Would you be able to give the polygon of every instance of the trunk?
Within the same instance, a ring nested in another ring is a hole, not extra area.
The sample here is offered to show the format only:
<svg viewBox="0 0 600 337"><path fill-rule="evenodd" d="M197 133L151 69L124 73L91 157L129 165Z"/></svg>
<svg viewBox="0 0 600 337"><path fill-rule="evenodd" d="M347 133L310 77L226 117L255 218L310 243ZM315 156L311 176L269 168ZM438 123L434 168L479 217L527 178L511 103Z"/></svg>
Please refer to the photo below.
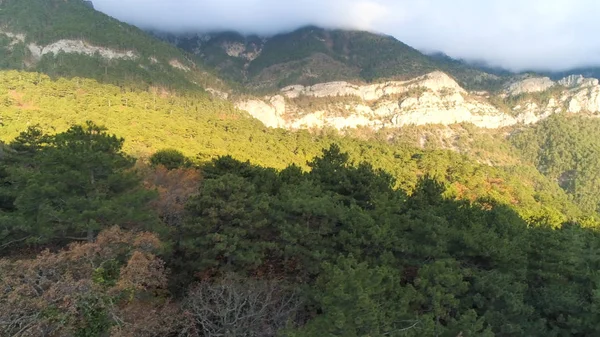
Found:
<svg viewBox="0 0 600 337"><path fill-rule="evenodd" d="M91 221L88 221L87 237L87 241L91 243L92 242L93 242L95 238L94 231L91 227ZM90 169L90 180L92 187L93 188L94 188L95 182L95 178L93 169Z"/></svg>
<svg viewBox="0 0 600 337"><path fill-rule="evenodd" d="M94 231L93 229L88 227L87 234L87 241L91 243L92 242L94 242L95 238Z"/></svg>

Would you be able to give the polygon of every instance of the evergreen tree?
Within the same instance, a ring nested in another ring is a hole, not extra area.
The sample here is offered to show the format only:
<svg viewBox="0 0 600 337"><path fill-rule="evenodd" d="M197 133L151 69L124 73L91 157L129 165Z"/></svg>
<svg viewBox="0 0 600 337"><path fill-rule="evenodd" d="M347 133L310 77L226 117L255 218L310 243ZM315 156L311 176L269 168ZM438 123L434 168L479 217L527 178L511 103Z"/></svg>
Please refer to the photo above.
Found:
<svg viewBox="0 0 600 337"><path fill-rule="evenodd" d="M23 150L26 156L32 155L33 168L22 172L26 174L21 180L22 188L15 201L15 205L29 227L30 233L36 237L36 241L47 241L55 239L70 238L82 239L82 234L88 241L92 241L99 230L107 226L118 224L128 227L151 225L155 222L155 218L146 206L153 196L151 192L144 190L140 185L141 180L132 169L135 161L122 152L123 139L107 133L105 128L88 121L84 126L75 125L65 132L50 136L44 136L48 144L40 147L38 143L29 141L31 134L26 133L14 144L17 151Z"/></svg>

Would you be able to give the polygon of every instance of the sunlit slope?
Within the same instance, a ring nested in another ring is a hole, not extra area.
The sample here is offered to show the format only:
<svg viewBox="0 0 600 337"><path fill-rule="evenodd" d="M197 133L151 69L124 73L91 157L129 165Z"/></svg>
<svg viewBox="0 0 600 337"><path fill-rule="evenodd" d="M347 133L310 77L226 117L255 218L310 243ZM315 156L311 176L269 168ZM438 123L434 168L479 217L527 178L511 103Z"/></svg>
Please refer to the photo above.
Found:
<svg viewBox="0 0 600 337"><path fill-rule="evenodd" d="M420 150L411 146L393 145L378 141L362 141L325 132L316 135L306 131L296 132L268 128L246 114L235 110L231 104L203 94L184 97L153 89L148 91L125 90L113 85L100 84L95 81L76 78L53 80L42 74L11 71L0 73L0 117L3 121L0 138L8 142L29 126L38 125L50 132L64 131L68 126L89 120L105 125L112 132L126 139L125 148L128 152L139 157L144 157L161 148L176 148L195 159L204 160L224 155L279 169L293 163L306 168L306 162L332 143L337 143L348 152L354 162L366 161L393 174L398 186L408 191L413 189L419 176L429 175L449 184L448 194L469 199L487 198L513 206L526 218L545 217L553 224L569 218L577 217L582 214L568 199L558 185L547 180L532 166L518 166L494 167L477 163L471 158L446 150Z"/></svg>

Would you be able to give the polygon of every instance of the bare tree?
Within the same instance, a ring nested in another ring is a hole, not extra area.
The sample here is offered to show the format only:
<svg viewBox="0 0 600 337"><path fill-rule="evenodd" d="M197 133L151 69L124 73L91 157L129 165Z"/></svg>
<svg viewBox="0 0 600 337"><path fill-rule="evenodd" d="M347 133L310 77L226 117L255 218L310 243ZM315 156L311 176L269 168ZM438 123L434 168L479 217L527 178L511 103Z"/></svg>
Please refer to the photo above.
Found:
<svg viewBox="0 0 600 337"><path fill-rule="evenodd" d="M219 282L213 283L206 281L194 286L189 292L184 304L184 308L197 329L202 335L207 337L276 336L277 332L293 321L301 303L297 292L288 290L277 281L242 280L232 275L228 275Z"/></svg>
<svg viewBox="0 0 600 337"><path fill-rule="evenodd" d="M155 295L166 288L167 277L163 262L151 252L159 250L160 242L154 234L129 232L113 227L100 233L95 242L75 243L58 252L44 251L36 257L16 260L0 258L0 336L15 337L50 336L73 336L86 322L84 311L89 308L108 315L108 321L105 330L111 329L111 335L117 337L165 336L180 331L184 321L176 305L167 302ZM113 273L107 273L104 267L119 258L123 258L123 264Z"/></svg>

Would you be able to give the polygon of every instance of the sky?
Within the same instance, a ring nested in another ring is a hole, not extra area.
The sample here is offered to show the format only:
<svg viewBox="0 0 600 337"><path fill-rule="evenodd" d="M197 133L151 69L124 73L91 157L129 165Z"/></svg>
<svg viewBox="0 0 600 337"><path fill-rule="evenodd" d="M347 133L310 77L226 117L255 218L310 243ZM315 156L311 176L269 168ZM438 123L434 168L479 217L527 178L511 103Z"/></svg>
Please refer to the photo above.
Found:
<svg viewBox="0 0 600 337"><path fill-rule="evenodd" d="M172 32L200 32L232 30L247 34L271 35L290 31L309 24L330 28L359 29L390 35L405 43L425 52L441 51L455 58L481 62L515 71L531 70L560 71L582 66L600 66L600 19L600 1L596 0L93 0L96 9L123 21L145 28L156 29Z"/></svg>

